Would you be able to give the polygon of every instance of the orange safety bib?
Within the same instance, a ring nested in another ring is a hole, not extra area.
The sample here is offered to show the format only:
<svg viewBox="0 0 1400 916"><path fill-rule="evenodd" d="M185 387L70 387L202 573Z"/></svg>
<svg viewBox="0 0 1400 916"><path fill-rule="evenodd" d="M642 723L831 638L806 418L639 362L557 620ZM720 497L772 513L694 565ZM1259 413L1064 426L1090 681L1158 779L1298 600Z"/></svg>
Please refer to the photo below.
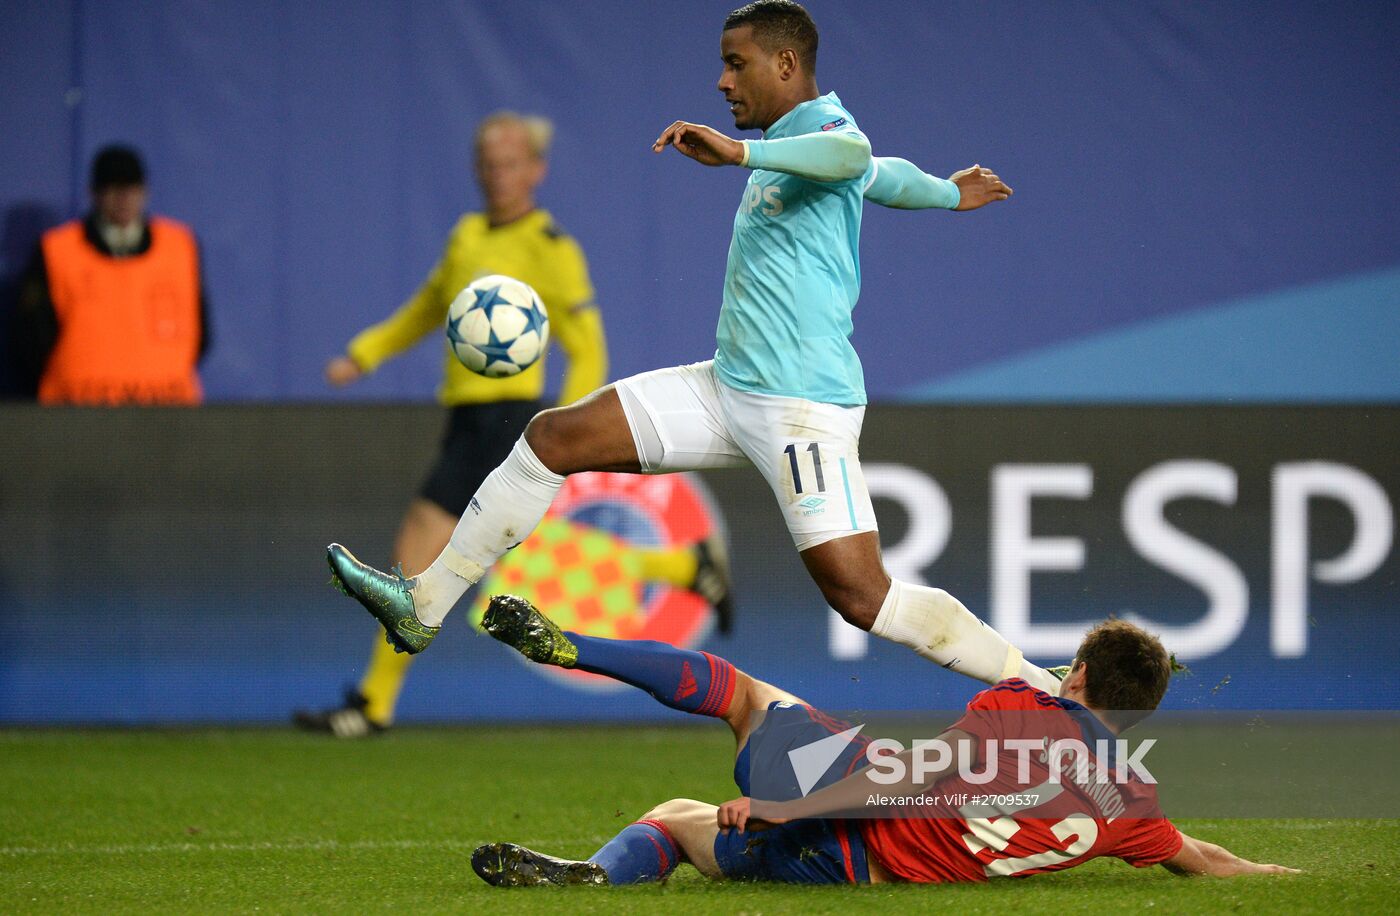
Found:
<svg viewBox="0 0 1400 916"><path fill-rule="evenodd" d="M202 390L196 369L200 338L199 271L196 245L191 230L176 221L155 217L150 220L152 243L147 253L127 258L109 258L87 242L82 221L72 221L43 234L42 248L59 329L58 340L41 379L38 398L44 404L104 405L143 404L192 405L202 402Z"/></svg>

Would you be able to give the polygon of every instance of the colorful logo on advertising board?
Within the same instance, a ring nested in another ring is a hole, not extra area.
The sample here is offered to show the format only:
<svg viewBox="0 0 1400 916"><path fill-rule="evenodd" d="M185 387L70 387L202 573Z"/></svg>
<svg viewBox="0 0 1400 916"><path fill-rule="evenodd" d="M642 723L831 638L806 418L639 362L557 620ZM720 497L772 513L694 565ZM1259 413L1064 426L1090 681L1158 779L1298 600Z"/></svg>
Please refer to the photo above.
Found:
<svg viewBox="0 0 1400 916"><path fill-rule="evenodd" d="M478 591L471 618L478 625L491 595L512 594L526 598L564 629L592 636L620 639L656 640L682 646L696 645L708 632L712 609L701 596L683 587L649 575L653 559L675 549L686 549L724 530L719 514L699 479L689 474L645 475L586 473L569 477L540 526L494 567ZM526 663L543 675L558 677L574 685L609 687L617 683L585 673Z"/></svg>

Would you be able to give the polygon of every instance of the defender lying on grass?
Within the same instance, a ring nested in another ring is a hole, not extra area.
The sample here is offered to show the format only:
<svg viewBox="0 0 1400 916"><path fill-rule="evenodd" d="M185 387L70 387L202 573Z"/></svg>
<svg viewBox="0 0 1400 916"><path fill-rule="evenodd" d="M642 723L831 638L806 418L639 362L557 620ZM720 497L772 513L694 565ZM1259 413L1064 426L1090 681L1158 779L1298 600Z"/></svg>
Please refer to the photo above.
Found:
<svg viewBox="0 0 1400 916"><path fill-rule="evenodd" d="M920 747L886 757L857 728L827 716L786 691L751 677L719 657L653 642L615 641L564 633L522 598L494 597L482 623L488 633L535 661L605 675L640 688L668 707L725 720L736 739L735 781L744 797L718 806L681 798L663 802L584 861L562 860L510 843L485 844L471 856L475 872L491 885L628 884L664 879L683 860L711 878L743 878L793 883L968 882L1066 869L1101 856L1115 856L1141 868L1159 864L1182 875L1288 874L1295 869L1254 863L1180 833L1159 811L1154 786L1115 759L1116 736L1159 705L1170 675L1169 656L1155 637L1124 621L1107 621L1088 631L1056 697L1013 677L975 695L962 718L937 738L948 750L934 766L923 766ZM791 759L795 772L802 752L824 742L831 749L814 784L779 793L785 800L757 802L750 798L753 779L778 772L773 763ZM1056 746L1082 746L1084 753L1061 758Z"/></svg>

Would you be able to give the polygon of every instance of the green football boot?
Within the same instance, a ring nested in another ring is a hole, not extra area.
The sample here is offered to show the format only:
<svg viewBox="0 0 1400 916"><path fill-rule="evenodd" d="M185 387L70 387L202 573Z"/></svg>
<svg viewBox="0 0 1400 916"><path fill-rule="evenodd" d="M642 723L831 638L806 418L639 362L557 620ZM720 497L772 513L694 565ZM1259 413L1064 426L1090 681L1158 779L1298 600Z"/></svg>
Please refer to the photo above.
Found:
<svg viewBox="0 0 1400 916"><path fill-rule="evenodd" d="M510 646L535 662L573 669L577 661L578 649L554 623L523 598L511 595L498 595L491 598L482 620L482 628L494 638Z"/></svg>
<svg viewBox="0 0 1400 916"><path fill-rule="evenodd" d="M536 852L525 847L507 843L495 843L478 847L471 856L471 865L476 874L489 884L499 887L605 885L609 883L606 871L597 863L559 859Z"/></svg>
<svg viewBox="0 0 1400 916"><path fill-rule="evenodd" d="M387 642L398 652L415 654L427 648L441 628L425 625L418 619L411 590L412 580L406 579L398 566L390 573L384 573L360 562L342 545L334 543L327 547L327 557L332 573L332 584L345 594L355 599L373 615L385 629Z"/></svg>

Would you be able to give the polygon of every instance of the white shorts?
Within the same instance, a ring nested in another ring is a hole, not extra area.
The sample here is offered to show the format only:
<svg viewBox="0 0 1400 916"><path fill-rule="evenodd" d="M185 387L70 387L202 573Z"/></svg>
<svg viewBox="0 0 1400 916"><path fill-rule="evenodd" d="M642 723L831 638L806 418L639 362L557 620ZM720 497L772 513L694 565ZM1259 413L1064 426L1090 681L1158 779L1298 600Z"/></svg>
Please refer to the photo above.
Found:
<svg viewBox="0 0 1400 916"><path fill-rule="evenodd" d="M712 361L644 373L615 383L645 473L661 473L754 465L772 487L799 552L853 533L877 530L873 508L859 463L858 445L865 409L741 391L722 384L716 379Z"/></svg>

